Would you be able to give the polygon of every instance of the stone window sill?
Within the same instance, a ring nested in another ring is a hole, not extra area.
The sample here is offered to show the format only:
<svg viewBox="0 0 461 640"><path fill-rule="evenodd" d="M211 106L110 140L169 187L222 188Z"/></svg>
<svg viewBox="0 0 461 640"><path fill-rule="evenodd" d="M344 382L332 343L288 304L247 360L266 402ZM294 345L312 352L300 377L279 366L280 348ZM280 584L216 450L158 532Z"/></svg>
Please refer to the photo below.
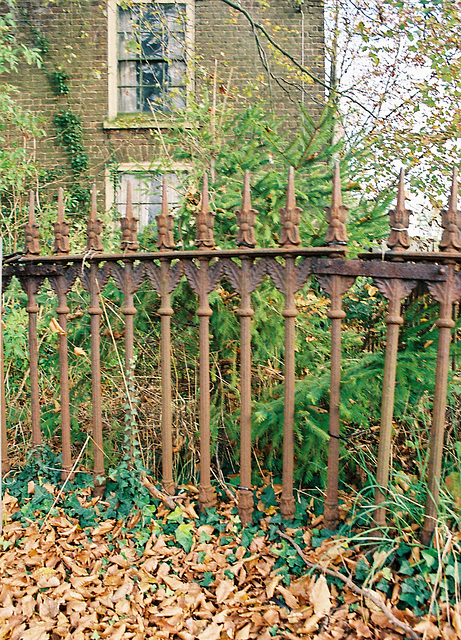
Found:
<svg viewBox="0 0 461 640"><path fill-rule="evenodd" d="M185 123L178 123L171 119L160 117L155 118L149 115L143 114L124 114L109 120L109 119L104 120L103 125L103 130L150 129L173 129L180 126L183 128L190 128L190 126Z"/></svg>

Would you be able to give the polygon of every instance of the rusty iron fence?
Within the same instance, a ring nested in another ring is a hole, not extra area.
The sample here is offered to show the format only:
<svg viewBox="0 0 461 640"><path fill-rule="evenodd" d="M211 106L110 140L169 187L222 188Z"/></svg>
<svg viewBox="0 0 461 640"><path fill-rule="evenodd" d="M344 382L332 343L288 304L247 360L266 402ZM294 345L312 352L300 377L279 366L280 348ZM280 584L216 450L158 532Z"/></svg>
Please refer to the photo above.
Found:
<svg viewBox="0 0 461 640"><path fill-rule="evenodd" d="M30 378L30 403L33 446L39 446L42 440L38 370L37 295L46 278L58 299L60 407L63 478L72 471L67 330L67 295L78 277L90 298L92 389L92 435L94 442L95 491L104 493L103 429L101 395L100 327L102 311L99 295L111 277L125 299L121 309L125 323L125 372L129 377L134 355L134 295L145 279L160 297L161 426L162 434L162 482L165 492L175 492L172 438L171 330L171 296L183 276L198 297L199 341L199 412L200 470L199 505L203 510L215 504L215 495L211 480L210 437L210 385L209 322L212 311L208 298L223 277L240 297L238 312L240 320L240 485L238 489L238 509L243 524L251 520L253 509L251 454L251 397L252 355L251 344L252 294L267 275L284 297L284 374L283 471L280 511L286 520L294 518L295 504L293 483L294 465L295 357L296 292L314 276L330 299L331 355L327 489L324 510L324 525L335 530L339 521L338 498L341 361L341 325L346 315L342 307L342 297L359 275L371 278L388 302L386 343L374 516L376 526L386 526L385 499L388 486L399 333L402 323L402 301L421 283L426 283L431 296L439 303L438 338L424 525L421 538L426 545L432 537L437 518L446 412L449 357L454 303L461 298L461 277L456 267L461 261L461 233L459 224L457 175L455 171L447 209L442 212L443 232L438 252L411 252L408 233L409 211L405 209L404 174L400 175L396 208L390 211L389 251L364 253L357 259L347 259L346 207L342 203L339 166L334 169L331 206L326 208L327 228L324 247L303 247L299 233L300 209L296 206L293 168L289 170L286 205L281 211L280 248L257 248L254 229L257 212L251 206L249 173L245 174L241 209L236 212L238 225L237 249L217 250L213 236L214 215L210 208L206 175L204 179L201 203L196 219L196 250L174 250L173 219L168 207L164 182L161 213L157 218L157 252L140 252L137 240L137 221L133 215L130 187L127 193L126 216L121 218L121 253L104 254L101 236L104 227L96 211L96 192L93 188L85 254L71 255L69 245L69 226L64 217L63 194L59 191L57 220L54 225L54 255L40 255L39 229L34 216L34 199L31 193L29 221L25 229L25 253L7 260L3 268L3 290L16 275L27 296ZM2 410L2 469L8 470L6 410ZM5 409L4 384L1 400Z"/></svg>

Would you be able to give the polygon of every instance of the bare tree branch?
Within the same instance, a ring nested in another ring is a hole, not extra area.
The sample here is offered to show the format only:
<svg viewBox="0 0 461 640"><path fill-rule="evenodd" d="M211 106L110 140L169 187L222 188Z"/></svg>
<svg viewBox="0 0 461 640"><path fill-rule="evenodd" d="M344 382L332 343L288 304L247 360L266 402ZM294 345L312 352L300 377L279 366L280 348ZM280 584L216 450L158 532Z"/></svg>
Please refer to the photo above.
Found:
<svg viewBox="0 0 461 640"><path fill-rule="evenodd" d="M300 546L288 535L283 532L279 529L277 529L278 534L292 545L307 567L340 580L346 585L356 594L367 598L381 610L395 627L401 629L413 640L420 640L420 635L416 632L408 625L397 618L377 593L369 589L361 588L354 583L350 578L334 570L323 567L319 564L310 562L304 554Z"/></svg>
<svg viewBox="0 0 461 640"><path fill-rule="evenodd" d="M291 61L294 66L309 77L316 83L328 90L329 92L345 98L349 100L357 105L370 115L374 117L374 113L356 99L344 92L339 91L315 75L302 65L288 52L279 45L272 37L265 28L264 26L254 20L248 11L239 4L236 3L231 0L221 0L226 4L246 17L254 33L258 30L265 36L268 41L275 49L289 60Z"/></svg>

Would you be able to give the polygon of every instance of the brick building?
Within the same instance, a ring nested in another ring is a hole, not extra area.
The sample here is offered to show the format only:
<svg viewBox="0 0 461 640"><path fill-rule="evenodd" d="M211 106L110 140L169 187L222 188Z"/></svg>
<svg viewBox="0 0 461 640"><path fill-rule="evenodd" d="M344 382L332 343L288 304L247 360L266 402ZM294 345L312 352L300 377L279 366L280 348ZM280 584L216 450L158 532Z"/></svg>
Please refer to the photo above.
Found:
<svg viewBox="0 0 461 640"><path fill-rule="evenodd" d="M149 222L156 211L159 177L155 167L162 132L174 126L176 114L182 111L192 95L199 95L217 69L216 85L232 93L233 103L246 104L251 87L252 94L266 99L276 113L290 125L298 112L297 102L302 102L314 114L324 96L322 87L300 75L286 57L274 51L259 30L258 34L263 48L258 50L257 39L246 16L221 0L161 0L154 4L146 0L57 0L47 3L36 0L17 0L17 19L26 42L42 50L42 68L28 67L8 79L19 88L18 103L41 114L47 135L36 143L35 153L40 165L48 171L48 183L87 184L96 180L101 206L124 201L127 179L132 182L137 213L143 223ZM324 68L323 33L323 0L241 0L241 7L257 22L261 24L280 46L317 77L323 78ZM114 192L109 172L120 177ZM260 60L267 55L267 66Z"/></svg>

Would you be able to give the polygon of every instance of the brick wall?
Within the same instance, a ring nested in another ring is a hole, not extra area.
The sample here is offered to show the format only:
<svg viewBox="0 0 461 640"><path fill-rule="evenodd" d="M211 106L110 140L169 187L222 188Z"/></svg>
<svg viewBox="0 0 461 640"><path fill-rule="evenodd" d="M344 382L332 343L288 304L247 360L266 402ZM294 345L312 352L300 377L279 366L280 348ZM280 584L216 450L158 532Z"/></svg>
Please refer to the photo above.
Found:
<svg viewBox="0 0 461 640"><path fill-rule="evenodd" d="M97 0L68 0L45 5L40 0L18 0L18 20L27 43L36 47L38 36L44 36L49 42L42 69L27 67L7 79L19 88L19 104L40 114L47 136L38 141L35 152L41 166L50 171L48 182L55 188L59 184L69 184L70 164L65 151L59 143L54 118L65 110L69 109L82 119L84 148L89 158L89 169L80 176L84 186L96 180L102 207L104 200L106 164L111 158L117 162L135 162L150 161L155 155L159 135L151 128L115 128L102 124L107 120L108 96L107 3ZM293 67L274 54L262 35L261 39L273 79L262 64L251 28L246 18L219 0L195 0L195 52L197 59L195 91L200 91L202 79L214 70L214 61L218 59L218 83L226 84L232 68L232 92L234 101L243 103L257 96L265 98L276 114L283 117L288 127L292 125L298 109L296 103L301 100L312 113L317 111L323 92L319 85L305 84L303 93ZM304 0L302 13L293 0L269 0L268 4L254 0L242 0L241 5L274 36L281 46L318 76L323 78L323 0ZM57 70L67 72L71 91L67 95L54 96L47 76ZM299 85L294 87L281 81L282 77ZM304 19L304 39L301 33Z"/></svg>

